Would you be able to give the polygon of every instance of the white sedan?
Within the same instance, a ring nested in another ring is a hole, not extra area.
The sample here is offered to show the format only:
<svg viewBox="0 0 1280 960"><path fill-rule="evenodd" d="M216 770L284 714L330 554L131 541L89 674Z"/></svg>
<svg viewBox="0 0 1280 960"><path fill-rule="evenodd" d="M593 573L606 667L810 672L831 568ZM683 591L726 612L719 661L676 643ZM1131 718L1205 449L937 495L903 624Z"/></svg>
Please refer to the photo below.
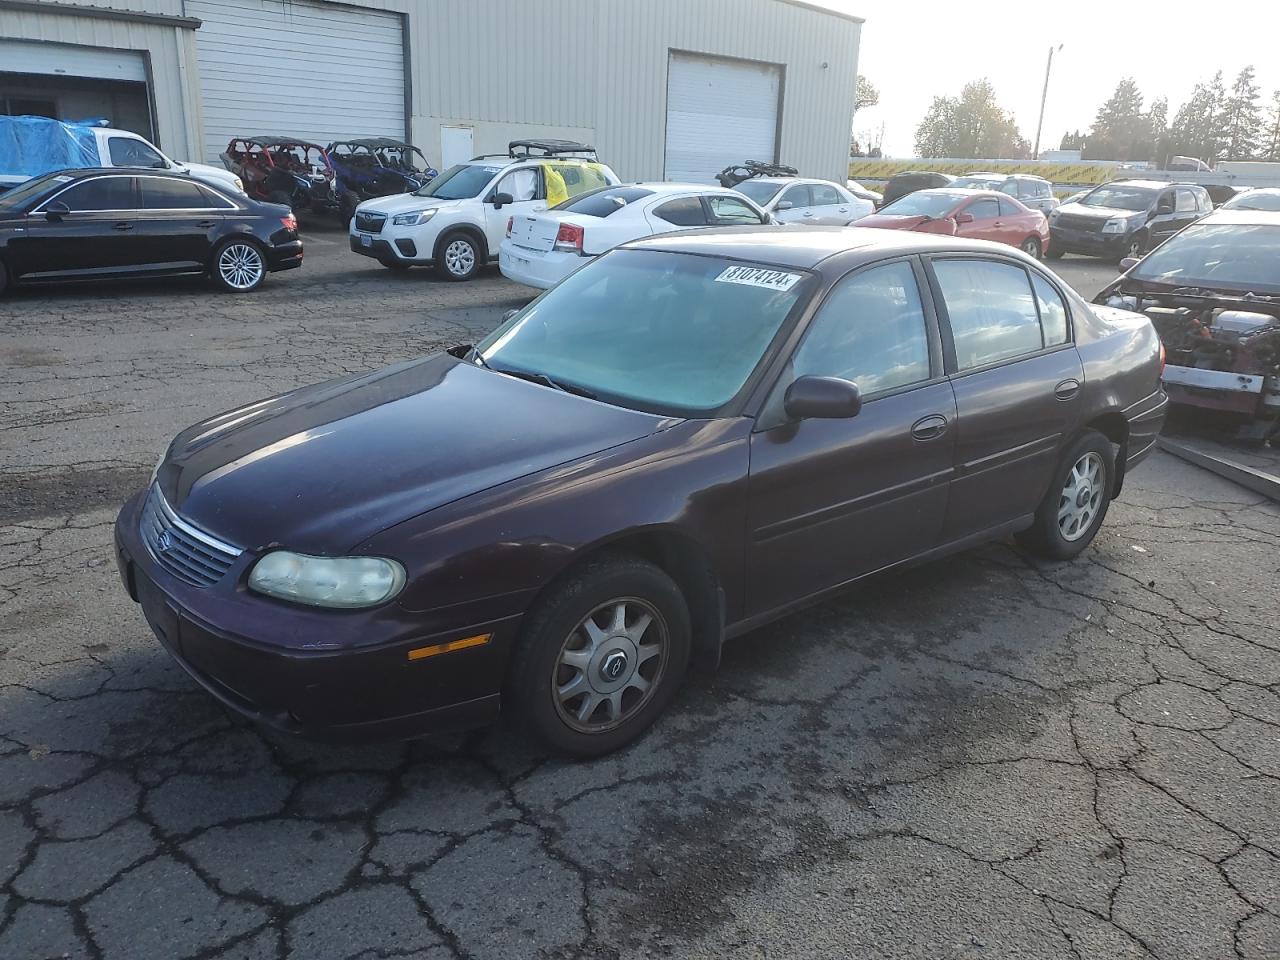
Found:
<svg viewBox="0 0 1280 960"><path fill-rule="evenodd" d="M505 240L500 244L499 267L505 276L517 282L542 289L550 288L587 261L622 243L647 236L699 227L733 225L757 225L773 222L768 214L738 191L713 186L666 183L631 183L597 189L541 213L515 214L508 219Z"/></svg>
<svg viewBox="0 0 1280 960"><path fill-rule="evenodd" d="M871 200L855 196L847 187L828 181L794 177L758 177L741 182L734 189L748 197L777 220L784 223L847 225L875 212L875 205Z"/></svg>

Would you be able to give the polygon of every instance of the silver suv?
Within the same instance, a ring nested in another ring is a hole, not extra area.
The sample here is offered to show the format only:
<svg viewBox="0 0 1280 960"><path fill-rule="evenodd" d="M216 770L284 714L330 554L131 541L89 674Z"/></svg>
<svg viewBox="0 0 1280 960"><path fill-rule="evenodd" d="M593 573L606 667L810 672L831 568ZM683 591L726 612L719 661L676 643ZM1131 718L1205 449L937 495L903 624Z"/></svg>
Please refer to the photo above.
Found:
<svg viewBox="0 0 1280 960"><path fill-rule="evenodd" d="M1029 175L1010 175L995 173L973 173L957 179L948 186L952 188L960 188L997 191L1017 199L1025 206L1047 214L1059 206L1060 202L1053 194L1051 182L1043 178Z"/></svg>

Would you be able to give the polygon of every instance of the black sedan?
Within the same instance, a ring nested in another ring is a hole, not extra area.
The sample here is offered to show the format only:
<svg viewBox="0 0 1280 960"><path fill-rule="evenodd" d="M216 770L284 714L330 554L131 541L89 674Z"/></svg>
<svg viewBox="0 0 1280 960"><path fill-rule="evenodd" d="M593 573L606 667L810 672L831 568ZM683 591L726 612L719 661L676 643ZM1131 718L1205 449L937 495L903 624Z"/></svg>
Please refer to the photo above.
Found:
<svg viewBox="0 0 1280 960"><path fill-rule="evenodd" d="M194 678L230 707L284 730L338 737L412 736L448 725L482 723L507 710L553 747L576 755L598 755L636 738L668 704L690 664L715 665L722 642L875 573L1014 533L1035 553L1064 561L1088 546L1128 471L1151 451L1164 414L1159 340L1146 317L1085 303L1033 259L1002 245L906 232L818 227L700 231L631 242L586 265L510 318L481 343L231 410L178 434L150 484L125 505L114 528L121 576L163 645Z"/></svg>
<svg viewBox="0 0 1280 960"><path fill-rule="evenodd" d="M0 292L15 284L192 274L210 276L219 287L230 292L244 292L259 288L267 273L302 266L303 248L291 209L227 193L190 177L153 170L106 168L58 171L29 181L0 196Z"/></svg>

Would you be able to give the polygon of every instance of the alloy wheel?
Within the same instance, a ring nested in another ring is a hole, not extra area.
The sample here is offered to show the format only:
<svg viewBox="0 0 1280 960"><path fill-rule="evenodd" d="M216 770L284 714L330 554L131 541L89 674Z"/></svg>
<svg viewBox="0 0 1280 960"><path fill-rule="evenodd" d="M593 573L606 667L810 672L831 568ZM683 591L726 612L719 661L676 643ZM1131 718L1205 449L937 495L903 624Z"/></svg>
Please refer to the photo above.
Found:
<svg viewBox="0 0 1280 960"><path fill-rule="evenodd" d="M559 719L576 732L593 734L613 729L640 711L658 688L668 659L669 633L665 620L652 604L636 598L619 598L600 605L580 622L563 643L551 679L551 691Z"/></svg>
<svg viewBox="0 0 1280 960"><path fill-rule="evenodd" d="M1030 238L1022 243L1022 251L1035 258L1039 259L1041 248L1037 240Z"/></svg>
<svg viewBox="0 0 1280 960"><path fill-rule="evenodd" d="M474 269L476 262L476 254L474 246L468 241L463 239L456 239L447 244L444 251L444 257L446 269L455 276L466 276Z"/></svg>
<svg viewBox="0 0 1280 960"><path fill-rule="evenodd" d="M1060 496L1058 518L1059 531L1066 541L1076 541L1086 534L1091 528L1098 515L1104 492L1105 482L1105 467L1101 456L1094 452L1088 452L1078 459L1069 472Z"/></svg>
<svg viewBox="0 0 1280 960"><path fill-rule="evenodd" d="M238 290L249 290L260 282L264 274L264 265L262 255L256 247L247 243L233 243L225 247L219 255L217 265L220 277L228 287Z"/></svg>

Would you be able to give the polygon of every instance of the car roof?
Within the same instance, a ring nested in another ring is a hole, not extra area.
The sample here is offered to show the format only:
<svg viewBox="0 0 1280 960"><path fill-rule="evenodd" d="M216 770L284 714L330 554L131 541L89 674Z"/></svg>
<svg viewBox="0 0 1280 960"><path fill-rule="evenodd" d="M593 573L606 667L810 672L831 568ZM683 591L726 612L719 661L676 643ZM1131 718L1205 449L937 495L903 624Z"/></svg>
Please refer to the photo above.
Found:
<svg viewBox="0 0 1280 960"><path fill-rule="evenodd" d="M1173 186L1186 187L1193 187L1198 185L1186 182L1171 182L1133 178L1131 179L1126 178L1106 182L1097 186L1111 186L1120 185L1137 187L1147 189L1162 189Z"/></svg>
<svg viewBox="0 0 1280 960"><path fill-rule="evenodd" d="M1193 226L1203 225L1207 224L1249 226L1263 225L1270 226L1280 226L1280 211L1265 211L1245 209L1233 209L1227 210L1219 209L1198 220Z"/></svg>
<svg viewBox="0 0 1280 960"><path fill-rule="evenodd" d="M834 226L742 226L705 228L653 236L625 243L624 248L721 257L809 270L833 256L850 253L862 253L854 259L867 262L893 256L942 251L1017 255L1017 250L991 242L904 231Z"/></svg>
<svg viewBox="0 0 1280 960"><path fill-rule="evenodd" d="M61 176L76 180L103 175L115 175L130 176L143 175L188 181L194 180L189 174L175 172L168 170L149 167L113 166L109 167L80 167L49 171L39 176Z"/></svg>

